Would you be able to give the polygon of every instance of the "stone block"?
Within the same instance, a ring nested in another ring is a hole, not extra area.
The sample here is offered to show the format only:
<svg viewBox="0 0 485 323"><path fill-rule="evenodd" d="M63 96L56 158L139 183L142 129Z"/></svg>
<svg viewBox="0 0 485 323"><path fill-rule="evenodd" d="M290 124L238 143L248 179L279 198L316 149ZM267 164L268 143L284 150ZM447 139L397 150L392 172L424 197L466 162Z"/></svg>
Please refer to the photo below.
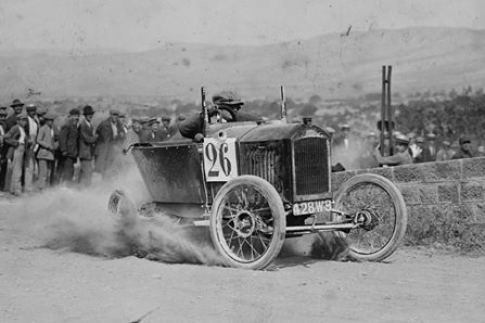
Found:
<svg viewBox="0 0 485 323"><path fill-rule="evenodd" d="M414 165L409 165L394 167L394 178L396 182L421 182L430 180L430 175L425 173L430 172L430 168L434 167L433 165L413 164Z"/></svg>
<svg viewBox="0 0 485 323"><path fill-rule="evenodd" d="M393 174L394 167L382 167L380 168L373 168L368 170L368 171L366 172L375 174L380 175L394 182L395 180Z"/></svg>
<svg viewBox="0 0 485 323"><path fill-rule="evenodd" d="M475 221L478 223L480 223L485 224L485 203L476 203L472 204L472 205L474 220Z"/></svg>
<svg viewBox="0 0 485 323"><path fill-rule="evenodd" d="M458 160L451 160L453 161L448 161L436 162L435 167L436 180L457 180L461 179L461 162Z"/></svg>
<svg viewBox="0 0 485 323"><path fill-rule="evenodd" d="M447 204L448 203L455 204L459 204L459 187L458 183L454 182L449 182L445 183L437 183L438 202Z"/></svg>
<svg viewBox="0 0 485 323"><path fill-rule="evenodd" d="M484 181L463 181L462 183L461 181L460 193L461 191L460 198L461 202L464 203L471 201L481 201L484 199L485 183Z"/></svg>
<svg viewBox="0 0 485 323"><path fill-rule="evenodd" d="M419 184L402 183L398 183L397 186L401 193L403 197L406 204L407 205L416 205L421 204L420 192L417 188Z"/></svg>
<svg viewBox="0 0 485 323"><path fill-rule="evenodd" d="M434 205L438 204L438 197L437 186L433 184L420 184L422 185L417 185L417 189L419 193L421 202L421 204Z"/></svg>
<svg viewBox="0 0 485 323"><path fill-rule="evenodd" d="M335 192L339 189L342 184L349 179L357 174L357 171L353 170L349 170L351 171L333 172L331 175L332 182L331 187L332 185L332 191Z"/></svg>
<svg viewBox="0 0 485 323"><path fill-rule="evenodd" d="M475 158L469 158L461 159L462 165L462 179L480 178L484 178L485 176L485 157L477 157Z"/></svg>

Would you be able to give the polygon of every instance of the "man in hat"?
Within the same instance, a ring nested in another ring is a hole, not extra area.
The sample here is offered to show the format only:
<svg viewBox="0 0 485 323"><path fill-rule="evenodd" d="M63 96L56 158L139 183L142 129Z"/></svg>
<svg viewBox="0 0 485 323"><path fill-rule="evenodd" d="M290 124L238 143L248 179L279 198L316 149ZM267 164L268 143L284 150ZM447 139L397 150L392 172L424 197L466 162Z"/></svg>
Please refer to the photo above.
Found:
<svg viewBox="0 0 485 323"><path fill-rule="evenodd" d="M461 137L459 140L459 150L452 156L452 160L453 159L471 158L474 157L472 152L471 149L471 140L467 137Z"/></svg>
<svg viewBox="0 0 485 323"><path fill-rule="evenodd" d="M401 165L412 164L413 161L408 149L409 142L408 138L403 135L400 135L395 138L396 153L390 156L383 157L380 152L379 146L376 147L374 151L374 156L376 160L380 165L393 166L397 166Z"/></svg>
<svg viewBox="0 0 485 323"><path fill-rule="evenodd" d="M10 187L10 193L14 196L20 196L22 193L22 178L24 166L25 147L27 143L27 134L25 130L28 117L26 113L21 113L16 116L16 124L6 133L4 142L9 145L9 149L7 157L11 162L12 167L12 171Z"/></svg>
<svg viewBox="0 0 485 323"><path fill-rule="evenodd" d="M0 191L4 191L5 182L5 178L7 170L7 158L8 144L4 143L4 139L6 132L6 127L5 122L8 114L7 107L0 107Z"/></svg>
<svg viewBox="0 0 485 323"><path fill-rule="evenodd" d="M13 109L14 113L7 118L6 121L6 131L9 131L10 129L11 128L17 124L17 116L23 111L24 103L23 103L18 99L14 99L10 107Z"/></svg>
<svg viewBox="0 0 485 323"><path fill-rule="evenodd" d="M27 135L27 144L25 148L25 162L24 185L24 191L28 193L32 192L34 189L33 181L34 179L34 172L36 168L36 161L35 154L38 148L35 146L37 141L37 137L39 129L39 121L37 115L37 109L36 105L32 104L28 104L25 108L28 116L27 124L25 128Z"/></svg>
<svg viewBox="0 0 485 323"><path fill-rule="evenodd" d="M61 154L61 167L62 171L61 182L67 182L68 184L72 184L74 180L74 165L77 161L78 153L78 142L79 134L77 126L80 116L80 109L74 108L69 111L69 114L65 123L61 128L59 136L59 146Z"/></svg>
<svg viewBox="0 0 485 323"><path fill-rule="evenodd" d="M151 135L151 130L149 126L149 122L150 118L146 117L142 117L141 119L140 117L140 130L138 134L139 136L139 142L143 143L145 142L149 142Z"/></svg>
<svg viewBox="0 0 485 323"><path fill-rule="evenodd" d="M37 143L39 146L37 154L37 157L39 165L39 173L38 184L37 186L39 190L43 190L49 185L51 173L54 171L54 163L55 159L54 152L59 144L54 136L53 123L56 116L52 113L47 113L43 115L44 119L44 122L39 131L37 138Z"/></svg>
<svg viewBox="0 0 485 323"><path fill-rule="evenodd" d="M98 138L95 149L95 167L94 171L101 174L105 179L110 177L116 173L113 167L115 159L118 155L116 148L117 144L121 145L126 137L118 119L120 114L117 110L110 110L110 116L99 124L96 130L96 134L98 134ZM121 147L119 153L121 157Z"/></svg>
<svg viewBox="0 0 485 323"><path fill-rule="evenodd" d="M93 169L94 151L97 139L98 139L98 134L95 133L91 122L94 115L94 109L89 105L83 106L83 113L84 119L80 123L78 128L79 134L79 147L78 156L80 160L80 164L79 183L84 187L88 187L91 185Z"/></svg>
<svg viewBox="0 0 485 323"><path fill-rule="evenodd" d="M422 150L421 157L422 155L421 161L424 162L429 162L436 161L436 135L432 132L428 132L430 133L427 133L425 137L426 137L425 141L422 146Z"/></svg>
<svg viewBox="0 0 485 323"><path fill-rule="evenodd" d="M151 133L149 138L149 142L159 142L167 140L168 136L168 132L162 127L161 129L160 125L160 121L156 118L151 118L149 122L150 130L151 128Z"/></svg>
<svg viewBox="0 0 485 323"><path fill-rule="evenodd" d="M131 120L131 125L126 135L126 138L123 144L123 152L125 155L128 151L128 150L131 145L139 142L139 135L141 127L140 118L134 116Z"/></svg>

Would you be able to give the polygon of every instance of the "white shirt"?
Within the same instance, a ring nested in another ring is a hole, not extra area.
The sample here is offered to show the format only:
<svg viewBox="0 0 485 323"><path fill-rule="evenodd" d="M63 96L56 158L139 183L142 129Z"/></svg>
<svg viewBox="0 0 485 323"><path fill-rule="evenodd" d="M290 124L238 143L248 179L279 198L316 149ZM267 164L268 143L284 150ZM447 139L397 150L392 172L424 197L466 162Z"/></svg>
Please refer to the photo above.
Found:
<svg viewBox="0 0 485 323"><path fill-rule="evenodd" d="M29 116L28 115L29 129L29 138L34 141L35 141L38 131L38 125L36 121L36 120Z"/></svg>
<svg viewBox="0 0 485 323"><path fill-rule="evenodd" d="M21 144L25 144L26 135L25 131L23 127L19 126L20 132L19 143Z"/></svg>

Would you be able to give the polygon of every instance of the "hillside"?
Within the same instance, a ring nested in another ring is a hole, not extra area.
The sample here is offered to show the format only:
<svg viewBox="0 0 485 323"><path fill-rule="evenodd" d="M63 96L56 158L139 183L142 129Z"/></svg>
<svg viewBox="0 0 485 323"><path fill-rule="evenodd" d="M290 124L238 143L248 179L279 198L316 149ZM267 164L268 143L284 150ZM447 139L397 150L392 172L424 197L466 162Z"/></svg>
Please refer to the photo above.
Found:
<svg viewBox="0 0 485 323"><path fill-rule="evenodd" d="M41 90L44 97L89 96L158 96L188 100L198 100L200 86L206 86L209 93L224 90L235 90L244 98L276 98L279 94L279 85L284 85L288 96L295 98L306 98L315 93L327 99L359 96L363 94L381 91L381 65L393 65L393 93L406 93L443 90L468 86L481 87L485 84L485 30L477 31L465 29L435 28L412 28L397 30L377 30L366 32L352 32L347 36L329 34L309 39L257 47L218 46L195 44L167 43L160 49L139 53L116 53L81 56L67 53L0 53L0 86L3 97L23 96L29 88Z"/></svg>

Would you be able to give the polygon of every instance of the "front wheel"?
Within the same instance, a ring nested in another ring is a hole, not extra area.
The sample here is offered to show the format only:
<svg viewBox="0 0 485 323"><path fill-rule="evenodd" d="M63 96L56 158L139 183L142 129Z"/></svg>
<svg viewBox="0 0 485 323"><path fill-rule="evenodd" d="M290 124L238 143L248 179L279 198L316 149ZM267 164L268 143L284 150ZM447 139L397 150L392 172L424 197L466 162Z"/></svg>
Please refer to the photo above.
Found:
<svg viewBox="0 0 485 323"><path fill-rule="evenodd" d="M346 233L339 231L334 233L340 238L344 238L349 249L349 255L357 260L372 261L381 261L388 257L395 251L405 234L407 223L407 209L403 198L396 185L384 177L374 174L362 174L353 177L343 184L337 193L335 201L335 208L348 214L358 214L361 226Z"/></svg>
<svg viewBox="0 0 485 323"><path fill-rule="evenodd" d="M245 175L229 181L220 189L214 201L210 223L211 238L216 249L225 260L227 264L233 267L258 270L266 268L279 253L284 242L286 226L286 219L282 202L278 193L272 185L263 179L255 176Z"/></svg>

